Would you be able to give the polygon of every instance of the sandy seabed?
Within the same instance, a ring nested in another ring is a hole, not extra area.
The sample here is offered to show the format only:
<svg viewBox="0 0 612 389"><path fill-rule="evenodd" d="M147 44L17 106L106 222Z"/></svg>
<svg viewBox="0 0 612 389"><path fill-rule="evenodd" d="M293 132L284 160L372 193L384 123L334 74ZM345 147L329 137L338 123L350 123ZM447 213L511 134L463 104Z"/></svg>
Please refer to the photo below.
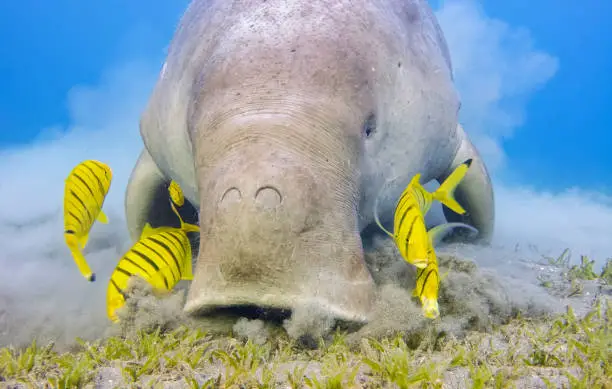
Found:
<svg viewBox="0 0 612 389"><path fill-rule="evenodd" d="M137 377L138 386L127 383L133 378L128 367L130 363L145 364L146 355L132 358L101 359L86 381L88 386L99 388L126 387L378 387L392 381L388 387L410 387L410 382L395 378L391 372L377 373L372 365L378 357L379 365L390 364L401 370L390 356L380 354L375 346L385 345L396 358L404 358L407 371L417 371L425 366L447 367L413 382L418 387L427 382L432 387L514 387L496 383L497 376L511 380L516 387L576 387L561 372L569 367L535 365L521 377L513 377L511 372L501 375L499 366L492 370L495 374L478 386L477 371L472 365L450 365L460 354L452 356L462 346L465 350L478 335L481 354L471 358L489 360L493 349L507 350L520 344L524 349L523 360L533 357L529 339L503 337L503 330L527 322L536 330L552 323L551 318L563 314L570 306L579 320L592 310L597 301L607 306L611 292L610 286L601 280L568 280L568 268L529 250L454 244L439 248L440 274L448 272L441 285L440 296L441 318L433 321L423 318L419 304L410 296L414 280L414 269L402 261L390 240L374 238L366 253L366 261L380 288L370 322L357 331L343 335L340 343L332 327L334 322L311 307L296 307L290 319L278 324L240 318L211 323L189 319L182 314L185 292L183 284L171 296L161 299L154 297L143 283L135 282L132 289L132 298L121 313L122 325L111 326L105 316L104 303L105 284L81 294L57 280L48 280L20 291L15 288L27 284L14 282L0 286L0 345L28 346L35 337L41 346L54 341L54 352L82 353L84 348L76 343L76 337L91 341L116 337L142 343L142 333L156 333L161 344L165 335L154 332L160 329L189 338L183 327L206 332L208 362L188 368L189 374L177 363L173 371L158 360L159 367ZM24 378L43 386L40 373L11 374L6 367L0 374L0 387L27 387ZM94 239L88 248L100 256L121 253L123 249L117 235L107 234L106 239ZM247 359L260 352L259 360L237 376L239 359L233 352ZM344 374L339 386L323 379L339 372ZM301 377L293 386L287 377L297 371ZM276 377L276 384L264 384L266 374ZM609 339L603 356L609 359L612 343ZM318 350L311 350L319 341L326 341ZM60 254L51 252L47 257L54 258ZM274 373L269 366L276 359ZM482 346L483 339L487 339L488 346ZM455 345L452 353L446 348Z"/></svg>

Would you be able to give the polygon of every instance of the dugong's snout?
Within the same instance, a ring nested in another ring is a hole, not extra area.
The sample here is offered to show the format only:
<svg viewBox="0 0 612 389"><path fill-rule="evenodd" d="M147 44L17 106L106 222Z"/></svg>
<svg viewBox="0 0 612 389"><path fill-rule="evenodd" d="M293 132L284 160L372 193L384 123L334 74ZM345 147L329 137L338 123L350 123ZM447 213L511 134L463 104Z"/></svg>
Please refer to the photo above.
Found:
<svg viewBox="0 0 612 389"><path fill-rule="evenodd" d="M313 309L342 322L365 323L372 301L374 284L363 258L362 242L357 227L354 193L345 193L346 182L338 171L320 163L326 159L315 158L303 149L283 146L274 141L252 140L247 144L227 152L220 158L201 163L198 171L200 198L200 218L201 232L199 253L185 307L187 313L199 316L214 315L236 309L250 313L288 312L302 306Z"/></svg>

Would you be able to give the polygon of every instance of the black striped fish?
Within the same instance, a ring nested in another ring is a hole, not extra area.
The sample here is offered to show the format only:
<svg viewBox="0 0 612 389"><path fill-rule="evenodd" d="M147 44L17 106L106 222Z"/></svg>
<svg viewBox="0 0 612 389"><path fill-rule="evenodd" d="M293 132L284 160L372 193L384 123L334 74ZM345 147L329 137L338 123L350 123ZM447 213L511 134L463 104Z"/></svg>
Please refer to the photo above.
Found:
<svg viewBox="0 0 612 389"><path fill-rule="evenodd" d="M430 318L439 317L438 298L439 280L437 259L434 248L435 244L446 232L455 227L463 227L475 230L472 226L461 223L445 223L437 226L429 231L426 230L425 216L431 207L433 200L437 200L459 214L464 214L465 210L453 197L454 191L465 175L471 164L472 160L468 159L456 168L434 193L428 192L420 183L420 174L416 174L402 193L397 203L394 215L394 234L384 228L381 223L377 211L380 194L375 201L374 210L375 220L379 227L393 239L400 253L405 260L417 268L416 286L412 294L420 299L424 316Z"/></svg>
<svg viewBox="0 0 612 389"><path fill-rule="evenodd" d="M172 209L179 219L181 224L181 228L167 227L161 227L153 228L147 223L144 228L140 238L122 257L111 276L107 291L107 315L114 322L119 321L115 311L125 304L125 291L132 276L139 276L151 285L157 291L171 291L180 280L192 280L192 247L186 232L199 232L199 227L195 225L184 223L175 206L184 202L182 191L173 180L169 188Z"/></svg>
<svg viewBox="0 0 612 389"><path fill-rule="evenodd" d="M96 220L102 223L108 223L108 219L102 210L103 205L112 180L112 172L109 166L96 160L87 160L75 166L65 181L64 204L64 235L66 243L82 275L89 281L95 281L95 275L91 270L82 252L87 243L90 230Z"/></svg>
<svg viewBox="0 0 612 389"><path fill-rule="evenodd" d="M378 201L381 196L377 197L374 207L374 214L375 220L379 227L393 239L402 257L409 263L421 269L426 267L429 260L429 246L425 221L424 217L431 207L433 200L437 200L459 214L464 214L465 210L453 197L454 190L463 178L471 164L472 160L468 159L456 168L434 193L428 192L420 183L420 174L416 174L402 193L397 203L394 214L394 234L382 226L378 214Z"/></svg>

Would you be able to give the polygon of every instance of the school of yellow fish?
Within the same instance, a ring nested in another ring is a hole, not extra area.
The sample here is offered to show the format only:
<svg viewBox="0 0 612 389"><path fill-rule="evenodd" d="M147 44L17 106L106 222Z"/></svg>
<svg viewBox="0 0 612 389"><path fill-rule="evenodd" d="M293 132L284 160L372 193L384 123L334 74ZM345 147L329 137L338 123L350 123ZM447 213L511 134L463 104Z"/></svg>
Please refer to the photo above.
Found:
<svg viewBox="0 0 612 389"><path fill-rule="evenodd" d="M378 197L374 206L374 214L377 225L392 238L401 256L410 264L416 267L416 280L413 295L420 300L424 317L432 319L439 317L438 294L440 280L434 245L450 228L461 227L476 231L473 227L462 223L446 223L427 230L424 217L430 209L433 201L437 200L458 214L464 214L465 210L454 198L454 191L467 172L472 162L469 158L456 168L434 193L428 192L420 183L420 174L416 174L399 197L394 213L394 234L382 226L377 213ZM168 188L170 206L180 222L180 227L156 227L146 224L139 240L121 257L110 278L107 290L107 315L111 321L118 322L116 311L125 304L125 293L130 277L137 276L149 283L155 291L163 293L171 291L179 281L192 279L192 248L187 233L199 231L199 226L183 222L178 210L184 203L183 191L175 181L171 181ZM96 160L86 160L76 166L70 173L65 182L64 209L64 235L66 243L80 272L85 279L92 282L96 280L96 276L89 266L82 251L86 246L91 228L96 220L102 223L108 223L108 219L102 210L112 179L112 171L108 165Z"/></svg>
<svg viewBox="0 0 612 389"><path fill-rule="evenodd" d="M163 226L154 228L147 223L144 228L140 238L120 259L110 278L107 290L107 316L114 322L118 321L116 311L125 304L125 293L130 277L139 276L151 285L155 291L170 292L180 280L192 280L192 246L186 233L199 231L199 226L183 222L178 210L184 203L184 197L181 189L175 181L171 181L168 190L171 209L180 221L180 228ZM87 242L89 234L95 220L108 224L108 220L102 208L112 180L112 172L109 166L96 160L86 160L75 167L70 173L65 182L64 211L64 234L66 242L81 274L89 281L95 281L95 274L90 268L82 252Z"/></svg>

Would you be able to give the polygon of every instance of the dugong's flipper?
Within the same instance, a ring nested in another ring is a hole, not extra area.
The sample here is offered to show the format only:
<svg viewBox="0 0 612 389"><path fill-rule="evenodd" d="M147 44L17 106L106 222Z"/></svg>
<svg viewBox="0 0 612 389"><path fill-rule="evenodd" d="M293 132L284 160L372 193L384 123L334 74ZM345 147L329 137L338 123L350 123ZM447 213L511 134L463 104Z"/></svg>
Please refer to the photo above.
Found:
<svg viewBox="0 0 612 389"><path fill-rule="evenodd" d="M442 183L453 171L456 167L469 158L473 159L471 166L466 175L455 190L455 198L468 211L463 215L458 215L443 205L444 214L449 222L462 222L474 226L479 232L477 239L483 243L490 243L493 234L495 218L494 199L494 195L491 180L488 172L478 152L466 134L462 126L458 123L457 128L457 133L460 145L451 165L437 180Z"/></svg>
<svg viewBox="0 0 612 389"><path fill-rule="evenodd" d="M156 201L160 191L164 191L166 183L166 179L153 160L148 151L144 148L137 161L129 179L126 192L125 203L126 218L128 230L132 241L135 242L140 238L145 223L151 223L152 219L151 210L158 208L153 206ZM168 197L167 191L164 196ZM169 203L166 199L165 204ZM166 208L170 209L169 204Z"/></svg>

